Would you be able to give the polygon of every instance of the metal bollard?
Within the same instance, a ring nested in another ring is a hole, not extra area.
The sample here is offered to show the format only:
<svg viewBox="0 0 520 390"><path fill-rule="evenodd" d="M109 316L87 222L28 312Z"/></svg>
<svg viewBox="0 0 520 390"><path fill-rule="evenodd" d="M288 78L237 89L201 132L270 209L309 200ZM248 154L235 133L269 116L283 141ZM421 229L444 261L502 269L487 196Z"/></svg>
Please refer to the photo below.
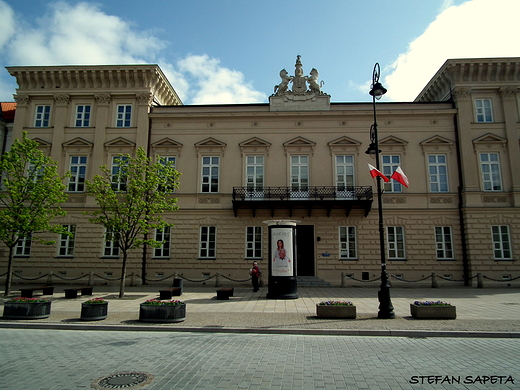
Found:
<svg viewBox="0 0 520 390"><path fill-rule="evenodd" d="M438 288L437 278L436 273L432 272L431 277L432 281L431 286L431 288Z"/></svg>
<svg viewBox="0 0 520 390"><path fill-rule="evenodd" d="M341 274L341 286L342 288L346 287L345 273L343 271Z"/></svg>
<svg viewBox="0 0 520 390"><path fill-rule="evenodd" d="M215 287L221 287L220 280L220 273L216 273L215 283Z"/></svg>
<svg viewBox="0 0 520 390"><path fill-rule="evenodd" d="M477 288L483 288L484 286L482 275L481 273L477 273Z"/></svg>
<svg viewBox="0 0 520 390"><path fill-rule="evenodd" d="M136 278L136 276L134 272L132 272L130 276L131 276L130 286L133 287L137 286L135 278Z"/></svg>
<svg viewBox="0 0 520 390"><path fill-rule="evenodd" d="M89 286L93 286L94 284L93 275L93 271L90 271L89 274L87 285Z"/></svg>
<svg viewBox="0 0 520 390"><path fill-rule="evenodd" d="M49 271L47 280L47 284L48 286L52 286L53 284L53 279L52 281L53 273L52 271L51 271Z"/></svg>

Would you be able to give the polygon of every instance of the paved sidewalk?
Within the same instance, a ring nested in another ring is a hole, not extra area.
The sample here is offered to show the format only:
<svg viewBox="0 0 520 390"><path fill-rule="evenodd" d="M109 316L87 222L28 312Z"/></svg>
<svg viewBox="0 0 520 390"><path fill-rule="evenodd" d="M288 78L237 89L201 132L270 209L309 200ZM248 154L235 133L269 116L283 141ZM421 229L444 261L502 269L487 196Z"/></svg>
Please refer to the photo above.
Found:
<svg viewBox="0 0 520 390"><path fill-rule="evenodd" d="M143 330L258 333L401 336L414 337L520 337L520 289L514 288L479 289L472 287L446 288L391 288L391 296L396 318L384 320L377 319L378 304L376 288L336 288L299 287L299 299L279 300L266 299L266 287L255 294L248 285L235 286L234 296L229 301L216 299L216 287L204 286L185 286L181 300L187 303L187 317L184 322L169 324L154 324L138 322L140 302L157 297L160 286L127 287L124 299L117 299L117 286L94 286L94 297L105 297L109 302L109 314L105 321L80 321L81 302L90 298L64 299L63 287L56 287L54 296L44 296L52 300L51 316L46 319L28 321L0 319L0 328L29 328L116 330ZM457 320L418 320L411 318L409 306L414 300L443 300L457 306ZM315 304L325 300L350 300L357 306L357 320L328 319L317 319ZM0 302L2 306L5 298L1 297Z"/></svg>

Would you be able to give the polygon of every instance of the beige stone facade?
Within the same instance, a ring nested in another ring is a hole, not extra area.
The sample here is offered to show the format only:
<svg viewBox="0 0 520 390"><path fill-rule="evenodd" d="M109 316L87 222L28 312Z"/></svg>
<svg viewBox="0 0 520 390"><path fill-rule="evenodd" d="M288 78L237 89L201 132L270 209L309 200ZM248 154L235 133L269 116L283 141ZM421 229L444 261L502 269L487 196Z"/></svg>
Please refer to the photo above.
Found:
<svg viewBox="0 0 520 390"><path fill-rule="evenodd" d="M113 155L132 152L141 145L153 156L171 157L182 174L177 192L179 211L163 216L174 223L164 250L147 249L149 279L176 272L192 280L219 273L231 279L245 279L253 258L267 271L268 251L268 228L264 221L275 219L297 220L298 275L316 276L338 286L345 274L348 285L363 285L363 281L378 279L380 272L380 261L376 188L366 164L376 164L365 152L370 142L369 129L373 122L373 103L330 103L330 97L315 86L296 90L282 84L266 104L184 106L158 66L152 65L8 67L18 83L14 138L27 131L59 165L62 173L81 166L87 179L98 173L100 164L111 165ZM481 273L490 285L509 278L508 284L519 285L520 267L516 259L520 254L520 145L520 58L454 60L448 60L414 102L377 102L377 117L383 172L389 176L400 165L411 183L408 189L393 180L384 187L383 204L387 249L387 267L394 283L402 284L408 281L430 284L429 275L436 273L444 285L476 284L475 275ZM58 222L76 227L74 245L59 241L52 247L33 242L29 253L16 258L15 269L30 277L52 271L71 278L92 271L98 274L119 277L120 261L105 245L102 227L90 224L83 212L97 206L76 182L68 183L69 199L64 208L69 213ZM141 273L142 250L131 253L129 272ZM0 256L5 259L8 251L1 249Z"/></svg>

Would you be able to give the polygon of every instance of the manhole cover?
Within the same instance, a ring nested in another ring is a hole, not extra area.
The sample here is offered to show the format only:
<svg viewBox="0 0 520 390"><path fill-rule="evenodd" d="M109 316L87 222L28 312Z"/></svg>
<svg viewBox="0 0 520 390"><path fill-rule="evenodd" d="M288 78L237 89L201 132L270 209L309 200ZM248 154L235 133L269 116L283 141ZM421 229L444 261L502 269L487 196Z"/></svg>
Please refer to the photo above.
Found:
<svg viewBox="0 0 520 390"><path fill-rule="evenodd" d="M91 385L91 387L101 390L106 389L132 389L140 387L150 383L153 379L153 375L147 373L139 372L124 372L120 373L114 374L96 379Z"/></svg>

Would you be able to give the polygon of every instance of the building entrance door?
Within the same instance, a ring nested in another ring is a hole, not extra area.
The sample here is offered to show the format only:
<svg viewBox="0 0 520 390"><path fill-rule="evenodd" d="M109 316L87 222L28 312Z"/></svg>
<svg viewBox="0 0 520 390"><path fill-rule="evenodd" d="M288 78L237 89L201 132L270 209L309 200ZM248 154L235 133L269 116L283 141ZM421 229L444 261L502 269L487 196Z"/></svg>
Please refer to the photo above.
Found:
<svg viewBox="0 0 520 390"><path fill-rule="evenodd" d="M315 260L314 255L315 251L314 244L314 225L296 225L296 242L297 264L296 262L297 270L297 276L315 276Z"/></svg>

